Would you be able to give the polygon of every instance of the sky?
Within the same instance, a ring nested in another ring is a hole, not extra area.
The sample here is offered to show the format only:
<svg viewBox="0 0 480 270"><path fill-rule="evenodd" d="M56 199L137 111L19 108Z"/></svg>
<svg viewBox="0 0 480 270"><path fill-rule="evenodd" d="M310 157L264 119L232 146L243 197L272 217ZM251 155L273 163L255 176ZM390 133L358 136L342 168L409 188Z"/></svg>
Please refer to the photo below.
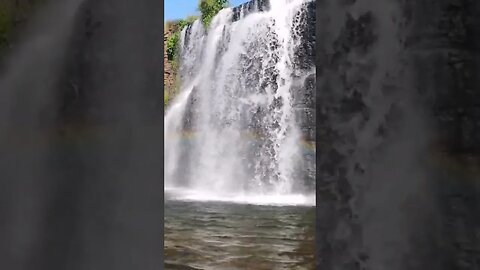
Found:
<svg viewBox="0 0 480 270"><path fill-rule="evenodd" d="M199 0L164 0L165 9L165 21L173 20L178 19L185 18L191 15L197 15L199 14L198 10L198 6ZM250 1L248 0L229 0L231 6L236 6L243 3Z"/></svg>

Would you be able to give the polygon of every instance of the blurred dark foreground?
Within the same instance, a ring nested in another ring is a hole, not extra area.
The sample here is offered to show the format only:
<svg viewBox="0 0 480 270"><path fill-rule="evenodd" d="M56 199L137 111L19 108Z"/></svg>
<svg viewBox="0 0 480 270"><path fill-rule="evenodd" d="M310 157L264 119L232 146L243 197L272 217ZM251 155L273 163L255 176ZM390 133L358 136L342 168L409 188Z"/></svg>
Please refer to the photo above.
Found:
<svg viewBox="0 0 480 270"><path fill-rule="evenodd" d="M163 3L157 0L50 0L21 32L17 45L10 50L0 69L0 270L43 269L162 269L163 238L163 122L161 81L162 59L161 15Z"/></svg>

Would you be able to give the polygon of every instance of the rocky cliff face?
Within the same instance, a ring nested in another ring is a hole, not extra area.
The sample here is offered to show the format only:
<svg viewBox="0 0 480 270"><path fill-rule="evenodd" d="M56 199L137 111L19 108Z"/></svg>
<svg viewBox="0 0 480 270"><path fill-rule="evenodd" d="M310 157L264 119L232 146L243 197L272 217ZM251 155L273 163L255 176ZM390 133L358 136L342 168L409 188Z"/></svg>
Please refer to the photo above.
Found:
<svg viewBox="0 0 480 270"><path fill-rule="evenodd" d="M164 87L169 100L170 100L174 97L175 93L176 82L177 72L175 67L173 61L168 59L167 50L167 41L178 29L178 25L173 22L166 24L164 30Z"/></svg>
<svg viewBox="0 0 480 270"><path fill-rule="evenodd" d="M478 1L385 1L381 3L363 0L351 1L318 1L317 30L317 163L317 213L318 269L479 269L480 242L478 238L480 225L477 213L479 208L478 140L478 101L480 96L477 92L478 42L475 34L479 31L479 22L474 16L480 7Z"/></svg>
<svg viewBox="0 0 480 270"><path fill-rule="evenodd" d="M306 187L312 192L315 184L315 153L310 148L315 145L315 49L316 38L315 34L316 16L316 1L308 1L294 14L292 32L294 33L295 49L292 60L293 70L290 75L292 83L290 89L292 96L291 102L296 125L300 128L301 138L309 144L309 150L302 149L305 160L298 171L302 173L295 176L299 183L303 180L306 185L300 185L302 189ZM268 66L279 59L266 63L261 54L270 50L275 53L275 41L263 40L259 38L258 44L246 49L246 53L241 56L239 66L245 68L241 77L247 81L243 87L247 91L256 91L261 95L271 86L274 92L278 86L276 81L278 70L273 66ZM270 1L262 0L253 0L233 8L231 20L235 22L253 13L269 11L270 7ZM195 130L200 128L196 119L201 113L199 103L199 91L194 90L190 96L189 103L186 109L184 124L184 130ZM250 132L255 132L259 134L265 134L265 115L275 113L260 106L255 109L250 109L245 112L247 115L251 114L245 122L252 121L248 128ZM227 50L228 42L218 50L216 57L221 58L222 53ZM187 44L192 40L192 27L186 29ZM223 39L227 41L230 37L227 34ZM276 106L280 105L282 101L278 100ZM230 29L226 28L223 33L227 33Z"/></svg>

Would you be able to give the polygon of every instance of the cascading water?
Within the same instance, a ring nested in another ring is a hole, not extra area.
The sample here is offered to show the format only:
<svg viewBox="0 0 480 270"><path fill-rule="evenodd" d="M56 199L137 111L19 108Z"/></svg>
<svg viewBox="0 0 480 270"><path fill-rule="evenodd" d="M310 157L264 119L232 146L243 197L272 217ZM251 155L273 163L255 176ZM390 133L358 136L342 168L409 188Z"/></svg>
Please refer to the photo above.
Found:
<svg viewBox="0 0 480 270"><path fill-rule="evenodd" d="M295 68L295 57L301 38L298 31L306 22L300 18L310 0L271 1L267 9L257 1L241 6L238 11L228 8L219 12L206 31L199 20L183 30L181 36L180 76L181 80L180 93L165 115L165 185L167 191L182 191L182 198L222 200L274 204L292 203L297 204L314 204L314 190L308 190L304 184L304 163L315 161L305 159L301 144L304 137L297 123L298 117L294 103L294 88L314 73L314 66L306 69Z"/></svg>

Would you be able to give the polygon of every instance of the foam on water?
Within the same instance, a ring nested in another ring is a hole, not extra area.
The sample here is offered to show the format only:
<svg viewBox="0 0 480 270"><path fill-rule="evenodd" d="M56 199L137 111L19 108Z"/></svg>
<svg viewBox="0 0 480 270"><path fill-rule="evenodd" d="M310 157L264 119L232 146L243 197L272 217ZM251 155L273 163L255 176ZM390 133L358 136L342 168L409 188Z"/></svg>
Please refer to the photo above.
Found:
<svg viewBox="0 0 480 270"><path fill-rule="evenodd" d="M165 190L168 199L183 201L217 202L255 205L272 206L315 206L315 195L293 194L267 194L263 195L259 194L254 195L250 194L228 194L220 195L216 193L205 193L190 189L172 188L166 188Z"/></svg>

